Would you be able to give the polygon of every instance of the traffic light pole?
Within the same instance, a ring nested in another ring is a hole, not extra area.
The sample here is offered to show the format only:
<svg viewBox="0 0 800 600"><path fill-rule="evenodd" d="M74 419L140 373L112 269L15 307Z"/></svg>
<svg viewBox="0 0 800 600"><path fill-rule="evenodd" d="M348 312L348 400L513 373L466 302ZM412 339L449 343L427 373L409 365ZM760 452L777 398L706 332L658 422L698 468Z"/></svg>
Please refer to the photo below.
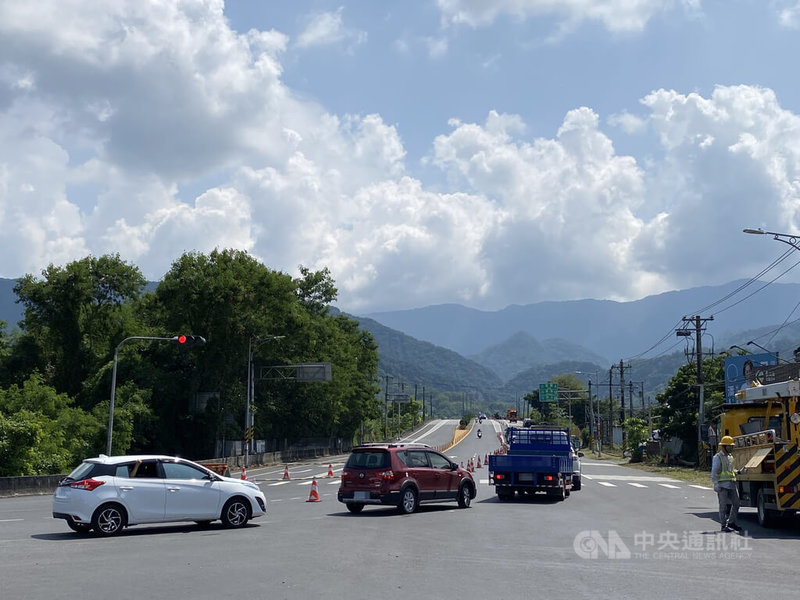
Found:
<svg viewBox="0 0 800 600"><path fill-rule="evenodd" d="M113 425L115 402L115 397L118 357L119 351L122 346L129 341L134 340L165 341L175 342L181 344L187 343L187 338L192 344L196 343L205 344L205 339L199 336L192 336L178 335L180 336L166 337L132 336L124 339L119 343L115 349L113 360L112 378L107 439L107 455L111 457L112 449Z"/></svg>
<svg viewBox="0 0 800 600"><path fill-rule="evenodd" d="M253 359L255 350L262 344L273 340L282 339L286 336L273 335L262 338L256 338L250 336L248 346L248 374L246 400L246 407L244 425L244 434L245 441L243 466L246 470L249 466L249 462L250 446L254 432L253 422L252 407L254 399L254 389L255 377Z"/></svg>

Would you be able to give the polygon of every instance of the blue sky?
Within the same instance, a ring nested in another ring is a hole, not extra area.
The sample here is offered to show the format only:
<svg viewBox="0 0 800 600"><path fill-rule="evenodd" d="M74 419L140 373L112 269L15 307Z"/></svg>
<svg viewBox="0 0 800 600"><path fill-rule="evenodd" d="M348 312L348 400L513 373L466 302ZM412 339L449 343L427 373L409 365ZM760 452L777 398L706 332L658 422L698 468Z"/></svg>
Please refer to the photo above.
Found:
<svg viewBox="0 0 800 600"><path fill-rule="evenodd" d="M271 268L296 275L298 265L330 269L339 289L339 307L358 314L452 302L489 310L547 300L602 298L621 300L754 276L786 249L768 238L742 235L744 226L790 233L800 232L800 94L795 57L800 56L800 0L395 0L327 1L187 0L94 2L5 0L0 12L0 277L15 277L91 255L117 252L151 279L159 279L183 252L231 248L245 249ZM792 270L782 280L798 281Z"/></svg>

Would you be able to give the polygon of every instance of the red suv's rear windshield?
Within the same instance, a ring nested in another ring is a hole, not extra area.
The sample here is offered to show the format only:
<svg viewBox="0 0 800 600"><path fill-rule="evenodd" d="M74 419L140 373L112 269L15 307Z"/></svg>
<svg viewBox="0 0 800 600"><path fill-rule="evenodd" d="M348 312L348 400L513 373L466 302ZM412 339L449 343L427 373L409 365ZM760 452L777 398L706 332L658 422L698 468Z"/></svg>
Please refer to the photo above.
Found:
<svg viewBox="0 0 800 600"><path fill-rule="evenodd" d="M346 468L374 469L382 468L386 468L390 466L390 453L384 450L368 450L352 452L346 464Z"/></svg>

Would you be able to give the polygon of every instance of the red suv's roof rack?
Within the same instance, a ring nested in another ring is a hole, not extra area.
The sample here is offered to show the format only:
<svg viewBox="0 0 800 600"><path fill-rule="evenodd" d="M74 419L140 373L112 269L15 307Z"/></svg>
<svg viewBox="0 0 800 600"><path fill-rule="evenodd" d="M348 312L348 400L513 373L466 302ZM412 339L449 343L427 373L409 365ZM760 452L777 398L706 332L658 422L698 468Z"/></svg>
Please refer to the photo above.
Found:
<svg viewBox="0 0 800 600"><path fill-rule="evenodd" d="M387 448L410 447L429 448L433 448L430 445L422 443L410 443L388 442L378 442L376 443L364 443L357 446L354 449L369 447Z"/></svg>

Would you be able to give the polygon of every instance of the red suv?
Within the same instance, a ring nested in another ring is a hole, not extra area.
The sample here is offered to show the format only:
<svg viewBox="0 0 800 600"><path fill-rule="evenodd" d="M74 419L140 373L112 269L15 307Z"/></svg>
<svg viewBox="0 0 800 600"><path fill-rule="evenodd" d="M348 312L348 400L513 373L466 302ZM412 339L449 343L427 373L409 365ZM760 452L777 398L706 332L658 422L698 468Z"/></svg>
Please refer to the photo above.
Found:
<svg viewBox="0 0 800 600"><path fill-rule="evenodd" d="M420 503L428 502L457 501L460 508L467 508L476 494L476 486L471 474L429 446L421 444L368 444L354 448L342 472L338 500L346 504L351 513L360 513L366 504L396 505L402 513L409 514L414 512Z"/></svg>

